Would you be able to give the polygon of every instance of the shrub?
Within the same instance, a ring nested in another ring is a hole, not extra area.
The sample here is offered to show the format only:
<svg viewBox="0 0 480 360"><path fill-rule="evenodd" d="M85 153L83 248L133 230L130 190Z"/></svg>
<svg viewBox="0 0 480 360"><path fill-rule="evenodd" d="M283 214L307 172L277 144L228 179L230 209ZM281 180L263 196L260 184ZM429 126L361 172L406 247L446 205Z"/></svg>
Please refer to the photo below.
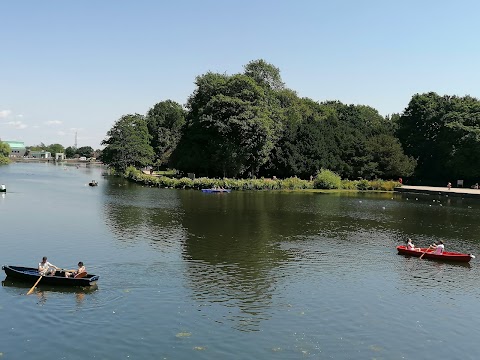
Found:
<svg viewBox="0 0 480 360"><path fill-rule="evenodd" d="M0 165L3 165L10 164L10 162L11 162L9 158L4 156L0 156Z"/></svg>
<svg viewBox="0 0 480 360"><path fill-rule="evenodd" d="M371 188L368 180L362 179L363 180L359 180L356 185L358 190L369 190Z"/></svg>
<svg viewBox="0 0 480 360"><path fill-rule="evenodd" d="M357 182L356 181L346 180L342 180L341 183L341 189L350 190L357 190L357 185L356 187Z"/></svg>
<svg viewBox="0 0 480 360"><path fill-rule="evenodd" d="M315 189L337 189L341 188L341 177L337 174L329 170L323 169L321 169L319 173L316 176L313 183Z"/></svg>

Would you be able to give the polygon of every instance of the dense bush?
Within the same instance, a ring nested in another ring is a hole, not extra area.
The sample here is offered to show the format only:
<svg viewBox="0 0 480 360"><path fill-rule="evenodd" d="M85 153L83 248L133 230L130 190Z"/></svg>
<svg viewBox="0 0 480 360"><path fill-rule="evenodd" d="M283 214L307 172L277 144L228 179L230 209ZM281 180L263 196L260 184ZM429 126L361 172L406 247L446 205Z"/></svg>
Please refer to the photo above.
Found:
<svg viewBox="0 0 480 360"><path fill-rule="evenodd" d="M5 165L10 163L10 159L8 157L0 156L0 165Z"/></svg>
<svg viewBox="0 0 480 360"><path fill-rule="evenodd" d="M341 188L341 177L335 173L329 170L323 169L322 168L316 176L313 182L314 184L314 188L319 189L337 189Z"/></svg>

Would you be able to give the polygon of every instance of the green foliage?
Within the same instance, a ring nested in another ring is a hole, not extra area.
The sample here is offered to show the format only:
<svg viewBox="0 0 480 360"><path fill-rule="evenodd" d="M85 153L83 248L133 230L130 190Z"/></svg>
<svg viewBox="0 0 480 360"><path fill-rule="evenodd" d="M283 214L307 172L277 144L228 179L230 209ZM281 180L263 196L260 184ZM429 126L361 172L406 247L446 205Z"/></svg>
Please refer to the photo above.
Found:
<svg viewBox="0 0 480 360"><path fill-rule="evenodd" d="M219 179L215 179L203 177L192 179L183 177L179 179L163 176L154 176L146 174L130 165L125 171L123 175L130 180L149 186L165 188L188 189L204 189L216 187L221 187L238 191L251 190L287 190L322 189L365 190L392 191L396 187L401 185L398 182L390 180L386 181L380 179L371 181L365 180L343 180L339 182L338 176L332 172L327 170L322 170L319 174L330 184L334 183L334 187L316 187L317 178L313 181L303 180L295 177L283 179L270 179L266 178L254 179L233 179L229 178Z"/></svg>
<svg viewBox="0 0 480 360"><path fill-rule="evenodd" d="M180 104L170 100L168 100L156 104L155 106L148 111L146 118L148 130L151 137L151 145L155 153L155 158L154 163L159 166L168 164L171 154L176 148L181 136L181 130L185 123L185 119L186 113Z"/></svg>
<svg viewBox="0 0 480 360"><path fill-rule="evenodd" d="M8 157L2 156L0 156L0 165L6 165L11 163L11 161Z"/></svg>
<svg viewBox="0 0 480 360"><path fill-rule="evenodd" d="M197 88L187 104L189 114L182 138L173 156L173 165L180 170L223 177L250 176L258 174L259 169L267 160L273 147L276 132L275 123L271 115L264 89L248 76L239 74L231 76L208 73L197 78Z"/></svg>
<svg viewBox="0 0 480 360"><path fill-rule="evenodd" d="M45 148L45 150L50 152L53 155L51 156L55 156L55 153L64 153L64 148L61 144L55 143L57 144L51 144Z"/></svg>
<svg viewBox="0 0 480 360"><path fill-rule="evenodd" d="M220 179L215 179L203 177L197 178L193 180L185 177L179 179L162 176L159 177L146 174L132 166L125 168L124 176L133 181L144 184L148 186L154 186L167 188L188 189L203 189L217 187L221 187L234 190L289 190L312 189L313 182L296 178L289 178L281 180L265 179L232 179L228 178Z"/></svg>
<svg viewBox="0 0 480 360"><path fill-rule="evenodd" d="M245 66L245 70L244 74L250 77L256 81L260 86L268 87L274 90L280 90L284 88L284 84L282 81L280 74L280 70L271 64L268 63L261 59L259 60L251 61Z"/></svg>
<svg viewBox="0 0 480 360"><path fill-rule="evenodd" d="M7 157L9 156L11 152L11 148L10 147L7 143L3 142L0 141L0 157Z"/></svg>
<svg viewBox="0 0 480 360"><path fill-rule="evenodd" d="M363 179L356 182L356 186L358 190L368 190L372 189L371 185L369 181L365 179Z"/></svg>
<svg viewBox="0 0 480 360"><path fill-rule="evenodd" d="M74 157L76 153L76 149L73 147L70 146L65 149L65 154L66 158L74 158Z"/></svg>
<svg viewBox="0 0 480 360"><path fill-rule="evenodd" d="M366 145L366 149L370 156L370 162L376 165L371 167L375 170L373 170L370 177L375 177L379 176L387 178L397 178L402 176L407 177L413 175L414 170L417 162L411 157L406 156L403 152L400 142L393 135L383 134L379 135L376 135L367 140Z"/></svg>
<svg viewBox="0 0 480 360"><path fill-rule="evenodd" d="M154 153L150 143L150 135L149 135L146 122L143 116L137 114L133 115L126 115L121 117L107 134L108 138L101 143L106 146L102 154L103 162L118 170L124 170L130 166L135 166L142 167L151 163Z"/></svg>
<svg viewBox="0 0 480 360"><path fill-rule="evenodd" d="M88 146L85 146L78 148L75 153L79 155L80 157L84 157L88 158L92 157L94 153L94 149L92 147Z"/></svg>
<svg viewBox="0 0 480 360"><path fill-rule="evenodd" d="M329 170L323 169L321 169L315 177L313 182L314 184L314 188L319 189L337 189L341 188L341 177L337 174Z"/></svg>
<svg viewBox="0 0 480 360"><path fill-rule="evenodd" d="M148 112L145 118L148 136L144 134L144 126L122 126L117 122L108 134L109 138L102 143L107 146L103 155L105 162L123 171L128 165L153 164L157 166L171 166L183 172L193 172L201 176L254 178L258 176L308 179L320 169L330 169L342 178L365 179L407 177L414 174L416 162L423 150L414 152L408 142L399 142L395 134L400 134L409 139L409 131L415 128L408 120L427 114L431 109L435 111L426 118L435 120L441 113L435 97L411 100L411 110L383 118L374 108L363 105L347 105L338 101L316 102L310 99L299 98L295 92L286 88L281 78L279 69L263 60L254 60L245 65L243 73L231 75L209 72L196 78L196 88L187 101L186 108L170 100L157 103ZM448 124L462 148L450 149L450 161L442 162L458 172L468 161L468 154L474 151L477 155L478 138L475 116L452 116ZM281 183L247 182L237 186L250 188L265 187L281 188ZM139 114L125 116L132 118L144 118ZM120 137L116 128L125 128ZM301 186L285 183L286 188ZM152 153L145 144L146 137ZM334 186L340 187L338 180ZM423 160L418 164L425 165Z"/></svg>
<svg viewBox="0 0 480 360"><path fill-rule="evenodd" d="M417 159L418 165L414 176L425 179L444 182L452 178L463 179L477 179L480 175L480 100L469 96L462 97L452 96L440 96L433 92L414 95L399 120L397 134L406 154Z"/></svg>

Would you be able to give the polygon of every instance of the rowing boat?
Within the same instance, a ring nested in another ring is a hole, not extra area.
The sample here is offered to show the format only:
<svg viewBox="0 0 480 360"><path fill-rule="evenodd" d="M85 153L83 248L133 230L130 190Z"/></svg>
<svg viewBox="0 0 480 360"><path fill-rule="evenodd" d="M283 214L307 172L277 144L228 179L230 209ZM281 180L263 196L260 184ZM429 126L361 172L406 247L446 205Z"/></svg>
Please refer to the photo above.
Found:
<svg viewBox="0 0 480 360"><path fill-rule="evenodd" d="M202 192L207 193L230 193L231 191L231 189L202 189Z"/></svg>
<svg viewBox="0 0 480 360"><path fill-rule="evenodd" d="M88 274L84 277L81 278L65 277L65 272L61 271L56 271L56 274L53 276L43 276L42 281L41 279L42 284L46 284L64 286L90 286L95 285L99 278L99 275ZM35 283L39 279L40 273L39 275L38 269L34 268L15 266L4 265L1 269L5 271L7 278L11 278L27 282Z"/></svg>
<svg viewBox="0 0 480 360"><path fill-rule="evenodd" d="M440 260L444 261L465 262L469 262L474 256L470 254L466 254L455 252L451 252L445 251L441 254L434 254L432 249L424 248L418 248L415 250L406 249L408 248L404 245L397 246L398 254L419 257L423 255L423 258L430 259Z"/></svg>

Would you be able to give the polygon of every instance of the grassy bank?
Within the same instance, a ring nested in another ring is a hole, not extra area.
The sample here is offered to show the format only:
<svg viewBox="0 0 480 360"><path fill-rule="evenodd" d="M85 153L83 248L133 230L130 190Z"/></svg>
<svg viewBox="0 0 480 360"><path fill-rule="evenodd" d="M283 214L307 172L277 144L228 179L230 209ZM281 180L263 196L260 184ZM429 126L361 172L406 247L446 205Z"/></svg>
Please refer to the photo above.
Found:
<svg viewBox="0 0 480 360"><path fill-rule="evenodd" d="M362 180L342 180L338 182L334 182L334 185L318 181L320 174L312 181L299 179L295 177L283 179L268 179L264 178L256 179L214 179L202 177L193 180L185 177L180 179L163 176L154 176L146 174L132 167L128 167L123 175L130 180L145 185L165 188L188 189L206 189L216 187L221 187L234 190L304 190L308 189L312 191L324 189L337 190L361 190L392 191L395 187L401 185L395 181L374 180L372 181Z"/></svg>

